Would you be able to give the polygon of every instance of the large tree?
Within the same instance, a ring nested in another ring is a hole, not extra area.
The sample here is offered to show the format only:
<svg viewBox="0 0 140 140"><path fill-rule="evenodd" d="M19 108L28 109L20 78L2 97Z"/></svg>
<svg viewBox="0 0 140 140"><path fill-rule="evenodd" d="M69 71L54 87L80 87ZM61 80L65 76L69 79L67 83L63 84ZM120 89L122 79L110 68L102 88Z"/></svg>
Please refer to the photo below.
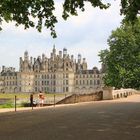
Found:
<svg viewBox="0 0 140 140"><path fill-rule="evenodd" d="M44 26L49 29L51 30L51 35L54 37L56 37L56 33L54 27L55 27L55 23L57 23L57 19L53 13L53 12L55 9L55 1L53 0L0 0L0 23L1 25L3 21L9 22L10 21L15 21L16 25L17 26L21 24L24 25L25 29L32 27L36 27L36 28L40 33L43 25ZM102 0L64 0L63 7L63 12L62 16L65 20L66 19L71 15L77 15L77 10L80 9L83 11L85 10L85 2L89 2L91 3L93 7L99 7L100 9L104 9L108 8L110 4L106 2L103 3ZM121 10L121 14L124 14L127 20L129 20L134 21L139 13L140 9L140 1L138 0L121 0L121 4L122 8L119 10ZM37 22L34 21L38 20L37 21ZM0 29L2 29L1 26Z"/></svg>
<svg viewBox="0 0 140 140"><path fill-rule="evenodd" d="M140 89L140 20L139 20L134 24L133 25L131 24L125 23L119 28L112 32L112 33L108 40L109 48L110 46L109 50L101 51L99 55L100 55L101 61L102 62L106 65L106 69L104 79L105 85L114 87L119 88L131 88Z"/></svg>

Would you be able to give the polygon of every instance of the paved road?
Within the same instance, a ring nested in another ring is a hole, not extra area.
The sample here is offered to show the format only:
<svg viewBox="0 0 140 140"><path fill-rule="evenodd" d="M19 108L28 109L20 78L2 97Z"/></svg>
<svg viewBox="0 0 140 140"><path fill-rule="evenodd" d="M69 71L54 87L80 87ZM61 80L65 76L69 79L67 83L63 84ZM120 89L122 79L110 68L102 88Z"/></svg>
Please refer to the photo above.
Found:
<svg viewBox="0 0 140 140"><path fill-rule="evenodd" d="M104 101L100 102L82 103L73 105L61 106L53 108L47 108L38 110L30 111L23 111L15 113L16 112L2 113L0 115L0 140L139 140L140 138L140 95L135 95L124 99L113 101Z"/></svg>

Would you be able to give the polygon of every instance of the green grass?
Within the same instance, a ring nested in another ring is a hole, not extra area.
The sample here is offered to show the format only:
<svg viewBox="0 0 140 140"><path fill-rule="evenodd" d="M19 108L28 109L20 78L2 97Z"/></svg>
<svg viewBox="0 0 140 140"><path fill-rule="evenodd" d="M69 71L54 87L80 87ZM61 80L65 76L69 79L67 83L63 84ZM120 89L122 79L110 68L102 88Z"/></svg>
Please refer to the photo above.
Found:
<svg viewBox="0 0 140 140"><path fill-rule="evenodd" d="M20 93L15 93L17 94L13 93L3 93L5 94L1 93L0 94L0 98L15 98L15 94L18 98L27 98L31 95L30 94Z"/></svg>
<svg viewBox="0 0 140 140"><path fill-rule="evenodd" d="M0 105L0 108L14 108L14 106L12 102L7 102L6 104Z"/></svg>
<svg viewBox="0 0 140 140"><path fill-rule="evenodd" d="M17 98L26 99L30 98L30 93L3 93L5 94L1 93L0 94L0 98L7 98L14 99L16 94ZM54 97L54 95L57 97L63 97L66 95L62 93L56 94L50 93L52 94L48 93L50 94L46 93L48 94L43 94L47 97ZM38 94L34 94L34 97L37 98L38 98Z"/></svg>
<svg viewBox="0 0 140 140"><path fill-rule="evenodd" d="M17 97L17 107L24 107L24 105L27 105L25 104L30 102L30 93L3 93L5 94L1 93L0 94L0 99L8 99L11 101L8 101L4 104L0 105L0 108L13 108L14 106L15 94ZM48 94L44 94L45 98L49 103L51 99L52 103L53 102L54 94L55 96L56 101L57 99L60 100L60 98L65 98L65 97L69 95L67 93L67 95L62 93L56 94L50 93L46 93ZM38 99L38 94L34 94L34 100Z"/></svg>

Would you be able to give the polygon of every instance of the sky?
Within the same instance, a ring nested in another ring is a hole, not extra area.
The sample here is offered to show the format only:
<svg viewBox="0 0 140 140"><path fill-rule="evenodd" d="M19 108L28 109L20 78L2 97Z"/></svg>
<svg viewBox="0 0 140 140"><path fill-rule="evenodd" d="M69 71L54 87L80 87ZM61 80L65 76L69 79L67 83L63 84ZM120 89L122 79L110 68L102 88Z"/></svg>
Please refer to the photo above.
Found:
<svg viewBox="0 0 140 140"><path fill-rule="evenodd" d="M19 57L23 57L25 51L28 51L29 55L35 57L41 56L43 52L49 58L54 45L55 45L58 54L58 50L63 50L63 48L67 48L68 53L71 55L73 54L75 59L77 59L78 54L81 54L84 59L85 57L88 64L88 68L91 69L95 66L99 68L102 66L99 62L99 58L98 54L100 50L103 50L109 47L107 43L107 38L111 35L111 31L119 27L122 19L120 15L120 0L115 1L111 0L111 7L106 10L101 10L97 8L93 8L90 3L86 3L86 7L84 12L78 12L78 16L72 16L65 21L61 18L62 12L62 4L63 0L56 0L56 8L55 15L57 16L58 22L55 27L57 34L57 38L53 39L50 34L50 31L43 28L42 32L40 33L35 29L24 30L23 26L15 27L13 22L9 23L3 23L2 26L3 30L0 33L0 67L4 66L9 67L15 67L18 72L19 68Z"/></svg>

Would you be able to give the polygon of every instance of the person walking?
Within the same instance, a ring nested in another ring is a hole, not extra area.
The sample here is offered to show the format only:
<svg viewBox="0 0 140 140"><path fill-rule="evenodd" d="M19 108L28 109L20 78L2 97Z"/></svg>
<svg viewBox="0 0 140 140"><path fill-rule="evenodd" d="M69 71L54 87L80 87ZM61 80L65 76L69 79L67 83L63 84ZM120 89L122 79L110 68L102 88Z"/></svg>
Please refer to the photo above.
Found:
<svg viewBox="0 0 140 140"><path fill-rule="evenodd" d="M38 94L39 100L39 106L42 107L43 107L44 103L44 100L45 98L42 92L40 90L39 96Z"/></svg>
<svg viewBox="0 0 140 140"><path fill-rule="evenodd" d="M31 94L30 97L30 107L33 107L33 94Z"/></svg>

